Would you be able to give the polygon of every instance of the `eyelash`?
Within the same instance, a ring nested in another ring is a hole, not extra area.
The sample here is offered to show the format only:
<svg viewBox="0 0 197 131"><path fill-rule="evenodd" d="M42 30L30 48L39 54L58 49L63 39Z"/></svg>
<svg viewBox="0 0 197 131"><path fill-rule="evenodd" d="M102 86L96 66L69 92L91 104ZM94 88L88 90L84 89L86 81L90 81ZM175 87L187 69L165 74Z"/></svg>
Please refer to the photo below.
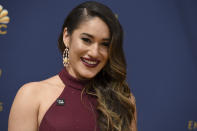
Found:
<svg viewBox="0 0 197 131"><path fill-rule="evenodd" d="M87 38L81 38L84 42L91 43L91 40Z"/></svg>
<svg viewBox="0 0 197 131"><path fill-rule="evenodd" d="M87 43L91 43L92 41L90 39L86 38L81 38L83 41ZM105 42L101 43L102 45L108 47L109 46L109 42Z"/></svg>
<svg viewBox="0 0 197 131"><path fill-rule="evenodd" d="M108 42L104 42L101 44L107 47L109 46L109 43Z"/></svg>

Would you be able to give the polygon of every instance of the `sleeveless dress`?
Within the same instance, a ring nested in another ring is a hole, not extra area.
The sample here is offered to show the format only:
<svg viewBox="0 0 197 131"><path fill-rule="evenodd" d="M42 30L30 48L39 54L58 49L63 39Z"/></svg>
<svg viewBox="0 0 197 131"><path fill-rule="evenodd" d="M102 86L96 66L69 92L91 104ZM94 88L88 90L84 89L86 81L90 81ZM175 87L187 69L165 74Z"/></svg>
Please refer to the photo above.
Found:
<svg viewBox="0 0 197 131"><path fill-rule="evenodd" d="M67 72L66 68L63 68L59 74L58 74L61 80L62 80L66 87L65 87L60 95L53 103L49 108L45 114L40 124L39 131L99 131L99 129L96 123L97 117L96 109L97 103L96 97L91 95L89 95L84 92L83 91L82 100L81 99L81 94L82 90L84 87L88 82L88 80L79 80L73 77Z"/></svg>

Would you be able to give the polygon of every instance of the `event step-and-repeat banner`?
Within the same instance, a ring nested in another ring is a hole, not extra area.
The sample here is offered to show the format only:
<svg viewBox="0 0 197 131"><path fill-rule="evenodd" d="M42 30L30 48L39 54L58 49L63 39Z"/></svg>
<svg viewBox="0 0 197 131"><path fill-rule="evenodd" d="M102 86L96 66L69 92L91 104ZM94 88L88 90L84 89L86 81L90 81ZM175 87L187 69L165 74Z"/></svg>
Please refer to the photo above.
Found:
<svg viewBox="0 0 197 131"><path fill-rule="evenodd" d="M137 105L138 127L138 131L197 131L197 0L167 0L163 1L155 0L150 1L146 0L139 1L133 0L97 0L109 6L118 17L124 29L124 48L127 61L127 80L132 91L135 96ZM0 131L6 131L8 124L8 117L12 103L17 91L24 84L33 81L38 81L46 79L57 74L62 69L62 58L58 50L57 44L57 40L60 33L61 27L65 18L71 9L84 0L67 1L69 0L31 0L0 0Z"/></svg>

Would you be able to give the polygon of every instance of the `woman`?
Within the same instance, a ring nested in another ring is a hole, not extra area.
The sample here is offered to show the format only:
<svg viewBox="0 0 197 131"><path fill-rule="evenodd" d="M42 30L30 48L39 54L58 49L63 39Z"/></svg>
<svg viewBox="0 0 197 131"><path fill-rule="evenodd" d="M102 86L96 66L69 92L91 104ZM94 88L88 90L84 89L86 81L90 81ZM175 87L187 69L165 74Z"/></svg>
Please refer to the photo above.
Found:
<svg viewBox="0 0 197 131"><path fill-rule="evenodd" d="M65 20L58 42L59 48L63 56L63 61L64 67L60 72L60 73L48 79L41 81L28 83L22 86L17 93L10 112L8 131L73 131L92 131L96 130L105 131L136 131L136 107L134 97L131 93L126 81L126 63L122 46L123 42L123 30L118 20L109 8L102 4L97 2L88 1L79 5L72 10Z"/></svg>

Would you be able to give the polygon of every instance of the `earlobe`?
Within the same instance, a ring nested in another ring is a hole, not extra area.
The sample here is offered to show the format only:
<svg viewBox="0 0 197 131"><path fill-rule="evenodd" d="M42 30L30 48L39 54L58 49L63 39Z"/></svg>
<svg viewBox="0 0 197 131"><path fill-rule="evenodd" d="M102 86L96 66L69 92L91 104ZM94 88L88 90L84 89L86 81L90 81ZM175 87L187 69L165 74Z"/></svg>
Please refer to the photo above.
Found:
<svg viewBox="0 0 197 131"><path fill-rule="evenodd" d="M67 27L64 28L63 37L63 41L66 47L69 47L69 38L70 40L69 35L67 29Z"/></svg>

